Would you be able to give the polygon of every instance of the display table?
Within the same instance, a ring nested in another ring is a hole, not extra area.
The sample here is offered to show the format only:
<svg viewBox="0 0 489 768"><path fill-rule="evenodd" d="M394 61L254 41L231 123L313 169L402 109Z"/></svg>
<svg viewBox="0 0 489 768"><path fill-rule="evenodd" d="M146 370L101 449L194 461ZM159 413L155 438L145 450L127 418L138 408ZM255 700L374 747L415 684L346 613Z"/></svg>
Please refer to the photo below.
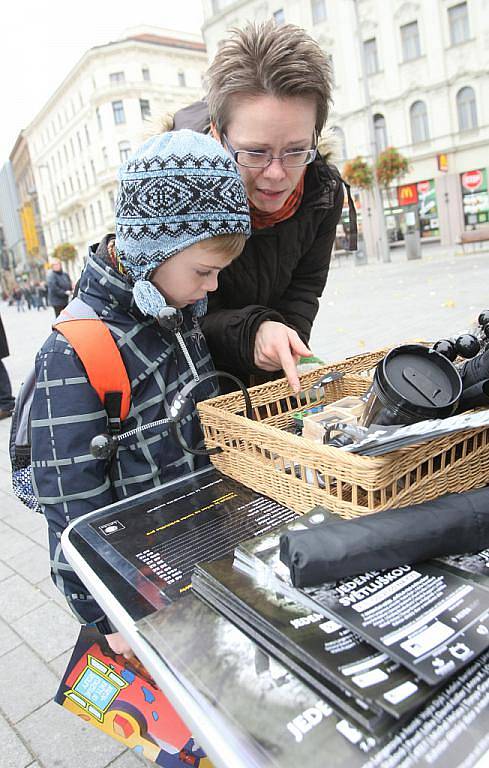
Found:
<svg viewBox="0 0 489 768"><path fill-rule="evenodd" d="M484 654L434 696L433 702L394 735L384 734L377 742L360 730L234 626L194 596L188 588L189 562L184 559L189 547L201 547L202 560L231 553L237 536L248 537L258 515L262 524L278 514L277 506L236 483L234 493L220 493L221 476L211 467L178 482L164 486L87 515L71 524L63 535L62 546L69 562L134 650L217 767L250 768L313 766L324 768L389 768L430 765L436 768L483 768L489 764L489 653ZM221 517L209 524L210 507L221 509ZM158 589L158 578L164 573L166 589ZM179 570L170 554L186 565ZM169 523L168 509L173 505L176 511Z"/></svg>

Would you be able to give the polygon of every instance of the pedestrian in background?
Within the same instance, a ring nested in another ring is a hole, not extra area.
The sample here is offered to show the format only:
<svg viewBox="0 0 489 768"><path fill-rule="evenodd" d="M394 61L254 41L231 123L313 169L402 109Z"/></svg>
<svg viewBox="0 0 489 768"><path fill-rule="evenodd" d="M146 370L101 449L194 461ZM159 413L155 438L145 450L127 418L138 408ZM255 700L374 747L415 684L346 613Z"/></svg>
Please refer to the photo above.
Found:
<svg viewBox="0 0 489 768"><path fill-rule="evenodd" d="M14 408L15 400L12 394L12 389L9 376L2 359L10 355L6 335L2 321L0 317L0 419L4 419L10 417Z"/></svg>
<svg viewBox="0 0 489 768"><path fill-rule="evenodd" d="M15 284L12 294L13 301L16 303L17 312L25 311L25 301L22 290L18 284Z"/></svg>
<svg viewBox="0 0 489 768"><path fill-rule="evenodd" d="M71 279L68 274L64 272L60 261L55 261L52 265L51 272L48 277L47 286L48 284L48 303L53 306L56 318L67 305L69 301L72 289Z"/></svg>

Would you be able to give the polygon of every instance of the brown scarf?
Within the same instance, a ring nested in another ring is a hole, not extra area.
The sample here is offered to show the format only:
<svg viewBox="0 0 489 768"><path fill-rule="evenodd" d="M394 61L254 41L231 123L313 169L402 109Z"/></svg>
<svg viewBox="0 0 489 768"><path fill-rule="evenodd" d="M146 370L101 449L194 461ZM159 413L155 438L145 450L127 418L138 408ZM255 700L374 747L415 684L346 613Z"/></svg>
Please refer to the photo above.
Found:
<svg viewBox="0 0 489 768"><path fill-rule="evenodd" d="M291 217L296 212L300 205L303 197L304 189L304 173L299 182L295 188L278 211L271 213L264 212L255 206L249 200L252 229L256 230L272 226Z"/></svg>

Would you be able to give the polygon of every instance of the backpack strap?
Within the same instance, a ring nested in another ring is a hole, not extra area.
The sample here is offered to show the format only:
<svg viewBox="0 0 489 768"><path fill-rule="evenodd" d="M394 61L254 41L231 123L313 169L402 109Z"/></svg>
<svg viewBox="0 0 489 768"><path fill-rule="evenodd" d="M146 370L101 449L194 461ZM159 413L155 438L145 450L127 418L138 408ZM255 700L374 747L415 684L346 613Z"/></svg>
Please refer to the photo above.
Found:
<svg viewBox="0 0 489 768"><path fill-rule="evenodd" d="M86 371L90 383L97 393L107 412L109 419L109 429L112 434L118 433L121 427L121 423L129 414L131 395L131 387L127 372L118 347L108 328L102 320L97 318L64 320L52 326L65 337L70 343L79 357Z"/></svg>

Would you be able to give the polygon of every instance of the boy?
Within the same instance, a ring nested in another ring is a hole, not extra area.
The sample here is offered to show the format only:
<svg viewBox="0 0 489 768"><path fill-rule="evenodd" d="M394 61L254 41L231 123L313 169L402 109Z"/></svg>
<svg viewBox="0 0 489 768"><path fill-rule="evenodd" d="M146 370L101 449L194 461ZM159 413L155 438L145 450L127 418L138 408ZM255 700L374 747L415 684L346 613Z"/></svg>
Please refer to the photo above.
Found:
<svg viewBox="0 0 489 768"><path fill-rule="evenodd" d="M213 138L184 129L150 139L122 166L119 174L120 186L116 209L116 235L106 235L98 246L91 247L79 284L78 296L106 323L119 348L131 385L131 408L122 428L124 432L168 416L173 397L187 382L214 368L198 323L206 308L206 293L216 289L218 273L240 254L251 231L247 199L235 162ZM36 357L36 388L31 413L33 486L48 522L53 581L63 591L71 608L82 623L95 623L115 652L130 654L130 649L114 631L107 618L64 559L60 543L61 534L71 520L122 498L131 496L196 469L200 462L184 451L164 427L148 429L122 441L112 464L90 456L89 448L92 437L107 430L107 415L72 346L55 330ZM203 439L195 410L181 428L186 444L195 446ZM211 378L196 389L197 399L204 399L216 393Z"/></svg>

